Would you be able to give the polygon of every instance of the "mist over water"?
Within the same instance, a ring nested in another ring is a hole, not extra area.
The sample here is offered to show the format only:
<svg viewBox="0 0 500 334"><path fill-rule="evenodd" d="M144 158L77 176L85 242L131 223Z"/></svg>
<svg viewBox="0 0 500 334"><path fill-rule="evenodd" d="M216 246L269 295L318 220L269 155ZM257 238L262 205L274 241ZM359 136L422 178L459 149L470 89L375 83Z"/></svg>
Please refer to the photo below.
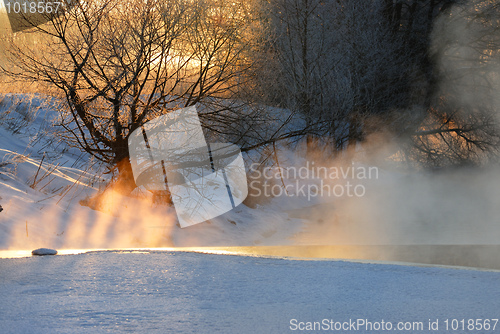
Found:
<svg viewBox="0 0 500 334"><path fill-rule="evenodd" d="M311 231L304 233L303 238L317 244L325 244L418 245L497 244L500 239L500 213L499 202L500 194L498 177L500 171L496 169L481 170L466 169L444 172L395 175L387 175L378 180L371 181L366 187L366 195L362 197L340 198L330 203L313 206L310 213L302 212L301 216L309 216Z"/></svg>
<svg viewBox="0 0 500 334"><path fill-rule="evenodd" d="M365 257L384 259L403 259L417 262L457 264L500 268L498 259L500 240L500 170L497 159L491 159L482 167L445 168L434 171L406 169L396 162L392 163L387 158L401 143L394 142L390 136L381 141L380 137L364 144L364 152L371 152L353 158L368 165L379 165L381 172L380 179L366 183L367 194L360 198L340 198L327 204L317 205L307 212L301 211L299 215L310 218L306 230L296 238L298 244L349 245L380 245L366 250ZM451 99L450 105L463 112L477 109L490 110L496 122L500 123L500 57L494 52L487 51L499 42L495 17L498 13L481 12L485 1L471 1L464 4L454 6L438 18L434 30L431 51L440 71L440 81L435 95ZM324 248L325 255L329 253L329 248ZM342 164L333 161L331 165Z"/></svg>
<svg viewBox="0 0 500 334"><path fill-rule="evenodd" d="M22 214L24 203L13 199L3 205L8 208L3 213L3 220L14 222L10 224L3 224L2 228L7 231L6 236L2 234L2 244L7 244L7 248L13 250L33 249L41 247L48 247L62 249L103 249L145 247L163 247L172 246L172 242L168 240L169 232L175 223L175 212L166 208L159 208L152 206L148 200L140 201L122 196L116 193L111 193L103 197L101 211L97 211L74 203L68 208L53 202ZM12 221L22 218L23 221Z"/></svg>

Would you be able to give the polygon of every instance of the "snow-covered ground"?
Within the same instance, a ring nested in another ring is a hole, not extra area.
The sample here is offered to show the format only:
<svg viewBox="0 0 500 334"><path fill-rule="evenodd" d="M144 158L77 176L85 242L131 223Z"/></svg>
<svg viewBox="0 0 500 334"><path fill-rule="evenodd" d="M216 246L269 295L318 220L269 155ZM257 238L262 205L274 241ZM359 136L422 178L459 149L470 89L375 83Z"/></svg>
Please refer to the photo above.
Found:
<svg viewBox="0 0 500 334"><path fill-rule="evenodd" d="M392 323L394 333L496 333L500 328L498 323L495 331L446 330L446 321L476 319L500 319L500 276L498 272L327 261L297 261L275 258L247 257L178 252L141 252L109 251L74 255L0 260L0 327L2 333L276 333L300 332L297 326L307 326L307 322L343 322L367 320L377 327L383 321ZM362 326L353 330L336 332L382 333ZM439 331L429 331L429 321L439 320ZM395 330L401 321L415 330Z"/></svg>
<svg viewBox="0 0 500 334"><path fill-rule="evenodd" d="M89 157L59 141L57 131L51 124L55 112L38 96L31 97L8 95L0 98L0 200L3 210L0 214L0 333L287 333L314 326L325 329L349 323L349 329L337 332L380 332L391 322L392 332L429 333L429 323L439 328L435 332L496 332L492 330L451 330L473 320L475 326L490 324L490 329L500 315L500 272L490 271L373 263L359 263L309 259L316 257L406 261L499 268L497 220L499 187L488 179L474 179L468 186L464 180L448 184L434 179L404 179L395 172L379 171L383 179L367 180L367 185L378 183L376 191L362 198L312 198L281 196L252 208L244 205L214 220L185 229L178 228L174 210L153 204L147 192L137 192L135 199L111 193L104 203L109 204L106 213L80 205L79 201L95 193L108 177L88 165ZM31 250L42 247L56 248L60 255L49 257L31 257ZM483 211L470 213L466 203L472 198L479 198ZM213 254L186 252L176 248L160 250L152 248L181 246ZM283 158L282 165L299 165L292 154ZM435 196L435 183L444 189ZM285 256L302 257L296 261ZM287 184L296 180L278 180ZM396 329L405 325L409 330ZM303 182L322 182L317 179Z"/></svg>
<svg viewBox="0 0 500 334"><path fill-rule="evenodd" d="M58 140L58 128L54 127L52 121L58 116L42 96L10 95L0 96L0 204L4 209L0 216L0 249L21 250L34 249L39 247L89 249L144 247L237 245L276 244L286 243L289 238L301 230L303 220L291 218L284 212L273 207L250 208L244 205L223 216L200 225L189 228L189 232L182 231L176 224L176 216L174 210L151 203L152 195L146 191L136 193L141 199L124 197L119 194L109 194L102 204L108 207L107 212L95 211L78 203L94 193L104 185L108 176L89 167L90 157Z"/></svg>

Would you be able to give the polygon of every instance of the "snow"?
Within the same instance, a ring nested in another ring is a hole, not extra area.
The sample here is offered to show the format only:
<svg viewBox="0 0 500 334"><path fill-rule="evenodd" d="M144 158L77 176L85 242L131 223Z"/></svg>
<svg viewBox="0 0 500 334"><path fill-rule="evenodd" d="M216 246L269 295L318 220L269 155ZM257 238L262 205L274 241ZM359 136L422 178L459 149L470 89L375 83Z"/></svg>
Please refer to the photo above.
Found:
<svg viewBox="0 0 500 334"><path fill-rule="evenodd" d="M135 191L135 199L111 192L101 201L102 211L96 211L80 204L104 187L110 176L103 173L103 168L92 164L91 157L62 141L59 128L52 126L57 117L52 100L40 95L6 95L0 96L0 205L4 208L0 215L0 250L29 250L44 247L59 249L96 249L235 246L316 245L497 245L500 237L500 225L496 223L500 210L495 200L500 194L500 186L493 181L498 175L496 170L484 175L454 175L451 180L439 180L435 178L403 177L401 173L380 168L373 179L357 181L352 172L357 168L367 168L361 162L341 164L337 161L329 162L335 170L339 169L348 176L345 180L307 176L303 179L283 176L276 167L268 169L267 175L275 175L269 191L279 190L282 195L251 207L241 205L228 213L204 223L182 230L178 225L175 211L171 208L153 203L152 194L143 188ZM360 197L310 196L312 192L301 195L299 191L323 184L331 188L340 185L343 190L346 182L362 182L366 189L366 196ZM282 149L278 153L283 171L289 166L299 171L309 163L301 155ZM255 151L248 159L247 168L251 171L257 158ZM283 183L291 193L285 195ZM456 203L475 203L470 205L456 205Z"/></svg>
<svg viewBox="0 0 500 334"><path fill-rule="evenodd" d="M4 210L0 215L0 250L21 250L45 247L60 249L104 249L138 247L201 246L233 245L280 244L301 230L302 220L290 218L286 213L271 207L252 209L242 205L232 212L190 229L183 233L177 225L175 212L171 209L151 204L151 194L144 190L137 191L142 200L110 194L103 204L105 212L95 211L78 203L96 193L110 177L97 167L88 167L92 159L59 139L59 129L52 125L57 115L47 98L39 95L32 96L7 94L0 97L0 114L2 118L0 125L0 203Z"/></svg>
<svg viewBox="0 0 500 334"><path fill-rule="evenodd" d="M175 210L153 203L152 194L142 188L135 191L135 199L111 192L101 201L102 211L96 211L80 204L104 187L109 178L100 167L92 164L91 157L61 140L60 129L52 125L57 118L53 100L41 95L4 94L0 96L0 204L3 208L0 217L0 256L9 257L4 251L30 250L43 247L61 250L74 249L100 249L237 246L354 245L436 245L497 245L500 231L496 223L500 210L495 200L500 194L500 187L490 181L498 175L493 171L485 177L454 175L459 181L444 182L433 178L403 178L400 172L379 168L376 179L362 180L368 194L362 198L299 195L299 189L324 183L331 187L342 185L340 181L356 181L351 176L345 180L337 180L308 177L304 179L283 176L276 167L267 169L268 175L275 175L273 189L284 193L282 185L292 192L286 196L276 197L251 207L243 205L217 218L183 230L178 226ZM282 170L286 171L288 166L299 170L310 163L299 155L282 149L278 153ZM492 268L500 268L496 254L494 248L485 256L479 256L485 264L474 264L475 259L460 262L463 253L453 257L453 264ZM358 162L343 166L334 160L331 165L336 169L347 170L364 167ZM411 257L412 262L436 263L433 253L420 258ZM257 158L255 151L248 159L247 166L250 173ZM478 210L469 210L473 205L454 205L465 202L476 203ZM391 251L389 260L397 260L400 256ZM368 253L363 258L381 260Z"/></svg>
<svg viewBox="0 0 500 334"><path fill-rule="evenodd" d="M123 333L127 332L158 333L290 333L290 320L315 322L330 319L343 322L352 319L366 319L370 321L411 322L422 322L427 326L430 319L440 321L441 329L435 333L445 333L444 324L445 319L473 319L498 318L500 306L500 277L498 272L327 261L294 261L289 259L216 255L184 252L134 251L107 251L68 256L0 260L0 322L3 333Z"/></svg>
<svg viewBox="0 0 500 334"><path fill-rule="evenodd" d="M101 188L107 179L97 167L88 168L89 157L57 140L59 131L51 125L55 113L41 96L4 95L0 99L0 203L4 209L0 214L0 333L84 333L133 332L156 333L289 333L292 319L305 324L331 319L344 322L353 319L421 322L425 325L438 319L443 333L445 319L499 319L500 299L500 272L491 271L320 260L311 260L305 256L357 258L376 260L386 259L395 252L402 260L437 264L434 252L443 253L441 249L419 244L427 252L417 252L428 257L408 256L412 250L389 247L391 252L378 248L325 249L300 248L296 245L318 245L318 241L335 240L354 241L348 237L407 237L402 233L389 236L390 226L362 216L365 225L344 226L335 220L354 221L355 215L363 213L355 203L329 199L275 198L253 208L242 205L231 212L211 221L182 230L177 226L173 210L152 204L146 191L137 190L137 199L110 193L103 203L104 211L95 211L78 203ZM462 249L440 245L453 253L438 263L477 266L498 268L498 247L474 249L467 261L460 261ZM259 246L248 254L280 255L275 257L234 255L228 246ZM29 250L42 247L58 249L58 256L33 257ZM344 218L335 208L355 206ZM279 257L290 253L291 248L302 261ZM183 246L205 253L184 252L177 248ZM500 233L484 228L492 240ZM385 185L391 188L399 178L391 174L392 182ZM328 229L323 219L335 219ZM281 248L263 247L277 245L290 247ZM416 232L411 237L427 237ZM206 246L223 248L207 250ZM484 258L486 251L492 260ZM395 221L402 216L389 217Z"/></svg>

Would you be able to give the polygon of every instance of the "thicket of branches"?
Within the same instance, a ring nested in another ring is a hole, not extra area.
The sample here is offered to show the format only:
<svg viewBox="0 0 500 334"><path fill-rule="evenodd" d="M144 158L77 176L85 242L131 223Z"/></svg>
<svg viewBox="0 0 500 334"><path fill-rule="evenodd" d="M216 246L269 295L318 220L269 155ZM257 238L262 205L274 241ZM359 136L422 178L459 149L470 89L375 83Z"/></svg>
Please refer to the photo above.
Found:
<svg viewBox="0 0 500 334"><path fill-rule="evenodd" d="M46 82L61 99L59 125L66 129L66 139L118 171L116 186L129 193L135 186L131 172L128 147L128 136L148 121L178 108L198 105L201 112L200 117L210 136L219 137L223 136L247 149L260 147L288 133L266 131L271 121L262 108L255 106L244 89L252 78L247 74L254 64L251 53L257 48L259 26L258 5L252 1L130 0L91 1L79 2L61 15L52 17L48 24L33 27L32 32L36 33L37 42L12 37L9 44L10 62L13 66L2 70L14 78L26 81Z"/></svg>
<svg viewBox="0 0 500 334"><path fill-rule="evenodd" d="M499 51L500 41L498 32L500 20L500 9L497 2L474 0L459 2L454 6L449 6L435 22L435 28L432 35L433 39L428 49L433 70L429 75L429 89L425 106L425 118L411 138L410 145L407 151L408 158L415 162L422 162L430 166L462 165L479 164L492 160L497 160L500 144L498 94L500 86L499 75L500 56Z"/></svg>
<svg viewBox="0 0 500 334"><path fill-rule="evenodd" d="M497 154L499 141L497 112L495 104L498 87L494 87L498 71L498 4L482 0L466 1L444 0L421 1L415 0L336 1L304 0L277 0L270 3L270 40L268 46L274 56L272 64L280 79L268 88L270 102L288 108L305 117L311 127L307 138L317 138L313 146L316 150L319 141L333 154L365 140L371 133L383 131L390 133L393 140L403 144L398 156L412 163L433 167L484 162Z"/></svg>
<svg viewBox="0 0 500 334"><path fill-rule="evenodd" d="M197 104L207 136L225 139L238 144L246 151L264 147L289 138L306 138L309 144L319 145L333 154L363 142L371 133L383 130L391 134L393 139L405 143L398 155L408 161L430 166L481 162L495 154L499 143L496 108L499 8L490 1L420 0L273 0L232 1L226 0L117 0L103 1L83 1L45 25L35 26L37 43L12 37L9 49L11 66L2 70L17 79L46 83L60 94L60 125L65 128L68 140L119 171L118 183L130 191L135 187L131 174L127 143L129 135L149 120L178 108ZM280 112L265 106L280 107L287 111Z"/></svg>

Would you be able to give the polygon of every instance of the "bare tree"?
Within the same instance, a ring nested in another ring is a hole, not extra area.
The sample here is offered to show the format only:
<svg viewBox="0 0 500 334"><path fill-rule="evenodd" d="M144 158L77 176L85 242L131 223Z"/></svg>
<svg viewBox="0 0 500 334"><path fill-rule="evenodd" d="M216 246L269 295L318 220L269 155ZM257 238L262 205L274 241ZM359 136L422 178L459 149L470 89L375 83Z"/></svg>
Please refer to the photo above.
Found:
<svg viewBox="0 0 500 334"><path fill-rule="evenodd" d="M32 27L37 35L37 44L25 43L12 36L9 50L12 67L3 67L3 71L18 79L45 83L62 97L60 105L60 124L68 132L66 139L118 171L115 187L126 193L135 189L128 152L128 136L146 122L177 108L198 104L202 106L204 125L225 135L231 135L240 141L255 147L262 138L242 139L249 131L243 132L236 124L243 124L243 118L253 114L263 115L261 111L254 111L243 103L236 103L234 97L238 95L240 86L246 77L244 73L253 65L248 53L253 45L256 19L250 1L132 0L117 0L103 1L91 0L76 4L73 8L49 20L48 24Z"/></svg>

